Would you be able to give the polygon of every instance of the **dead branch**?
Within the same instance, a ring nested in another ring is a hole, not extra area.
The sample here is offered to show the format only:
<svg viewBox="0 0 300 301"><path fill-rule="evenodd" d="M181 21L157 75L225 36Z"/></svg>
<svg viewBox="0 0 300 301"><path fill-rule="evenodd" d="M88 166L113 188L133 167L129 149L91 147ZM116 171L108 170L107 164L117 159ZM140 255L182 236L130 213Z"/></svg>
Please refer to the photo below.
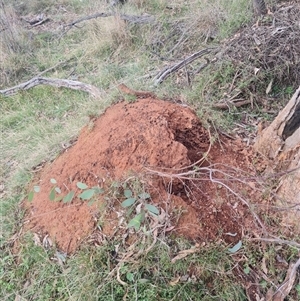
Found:
<svg viewBox="0 0 300 301"><path fill-rule="evenodd" d="M44 16L46 15L43 14L39 14L41 15L35 16L33 19L29 20L25 19L27 18L21 17L21 20L23 20L28 23L33 27L35 27L47 22L50 21L50 18Z"/></svg>
<svg viewBox="0 0 300 301"><path fill-rule="evenodd" d="M53 70L62 65L64 66L65 65L72 60L72 58L58 63L57 64L42 71L37 75L34 77L40 77L45 74L52 70Z"/></svg>
<svg viewBox="0 0 300 301"><path fill-rule="evenodd" d="M95 19L101 17L109 17L114 15L111 13L97 13L95 14L83 17L72 22L64 26L67 27L71 27L75 25L84 21L90 20L91 19Z"/></svg>
<svg viewBox="0 0 300 301"><path fill-rule="evenodd" d="M207 180L218 185L220 185L227 189L230 193L239 199L243 204L247 206L253 216L256 220L260 226L264 233L268 233L265 226L257 214L252 210L250 205L248 201L228 186L223 179L216 178L213 174L217 172L223 174L227 177L231 177L240 182L245 183L241 179L234 177L227 173L225 173L220 169L215 169L210 166L208 167L201 167L196 170L191 170L186 172L178 173L169 173L157 170L146 168L147 171L158 176L163 177L174 179L191 180L195 181L198 180L202 181Z"/></svg>
<svg viewBox="0 0 300 301"><path fill-rule="evenodd" d="M130 23L136 24L149 23L155 21L155 17L150 15L144 15L140 16L132 15L121 14L119 15L121 19ZM91 15L83 17L72 22L64 26L67 27L71 27L75 25L84 21L85 21L102 17L108 17L115 16L118 14L116 13L105 13L101 12L103 13L98 13Z"/></svg>
<svg viewBox="0 0 300 301"><path fill-rule="evenodd" d="M297 274L297 270L300 265L300 258L299 258L296 263L290 263L285 279L282 285L280 285L273 296L273 301L283 301L285 298L290 292L293 286L296 279Z"/></svg>
<svg viewBox="0 0 300 301"><path fill-rule="evenodd" d="M42 20L33 24L30 25L33 27L35 27L47 22L50 21L50 18L46 18Z"/></svg>
<svg viewBox="0 0 300 301"><path fill-rule="evenodd" d="M216 104L212 106L213 108L225 110L230 108L231 107L240 107L251 103L251 100L244 100L238 99L233 102L226 102Z"/></svg>
<svg viewBox="0 0 300 301"><path fill-rule="evenodd" d="M170 67L168 67L164 69L160 72L157 75L154 79L154 81L155 85L159 84L165 80L170 74L174 72L191 63L202 56L210 53L214 50L216 50L216 48L206 48L191 55L178 63L177 63Z"/></svg>
<svg viewBox="0 0 300 301"><path fill-rule="evenodd" d="M96 87L92 85L83 83L78 81L63 79L52 78L38 77L34 77L28 81L7 89L1 90L0 91L1 95L8 96L16 94L19 90L27 90L34 87L38 85L48 85L56 87L63 87L76 90L80 90L86 92L90 94L94 97L98 97L101 95L101 91Z"/></svg>
<svg viewBox="0 0 300 301"><path fill-rule="evenodd" d="M147 91L137 91L129 88L124 84L120 84L118 87L119 91L126 94L134 96L138 98L147 98L152 97L150 98L155 98L155 97L154 93Z"/></svg>
<svg viewBox="0 0 300 301"><path fill-rule="evenodd" d="M260 237L258 238L250 238L249 241L262 241L271 243L275 243L287 245L299 248L300 250L300 243L298 243L294 241L285 240L278 238L268 238Z"/></svg>
<svg viewBox="0 0 300 301"><path fill-rule="evenodd" d="M140 24L151 23L155 21L155 17L151 15L146 14L141 16L131 15L121 14L120 17L123 20L133 24Z"/></svg>

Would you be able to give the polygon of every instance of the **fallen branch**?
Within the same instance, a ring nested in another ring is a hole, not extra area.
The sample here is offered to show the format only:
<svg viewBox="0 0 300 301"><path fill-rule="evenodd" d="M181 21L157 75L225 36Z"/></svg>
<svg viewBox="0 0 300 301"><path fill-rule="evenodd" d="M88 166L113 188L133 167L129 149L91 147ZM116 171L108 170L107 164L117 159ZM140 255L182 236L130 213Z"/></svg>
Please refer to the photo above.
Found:
<svg viewBox="0 0 300 301"><path fill-rule="evenodd" d="M101 17L109 17L113 15L112 13L97 13L95 14L83 17L72 22L64 26L67 27L71 27L75 25L84 21L90 20L91 19L95 19Z"/></svg>
<svg viewBox="0 0 300 301"><path fill-rule="evenodd" d="M190 56L170 67L168 67L161 71L154 79L154 81L155 85L159 84L165 80L170 74L174 72L191 63L202 56L210 53L217 48L207 48L193 54ZM204 65L207 66L207 65L208 64Z"/></svg>
<svg viewBox="0 0 300 301"><path fill-rule="evenodd" d="M28 23L33 27L35 27L47 22L50 21L50 18L44 16L46 15L42 14L39 14L41 15L36 16L32 19L31 20L27 20L26 18L21 17L21 19Z"/></svg>
<svg viewBox="0 0 300 301"><path fill-rule="evenodd" d="M258 223L265 234L267 234L267 230L263 223L259 217L252 209L248 201L238 193L232 189L225 183L224 179L214 177L213 174L217 172L223 174L224 176L234 178L235 180L245 184L241 179L235 178L229 174L224 172L220 169L215 169L211 167L201 167L196 170L191 170L186 172L176 173L169 173L157 170L153 170L148 168L146 168L147 171L159 176L159 177L183 180L203 181L208 180L212 183L222 186L233 195L239 199L243 204L247 206L251 213ZM185 167L181 168L184 169ZM198 162L194 163L195 164Z"/></svg>
<svg viewBox="0 0 300 301"><path fill-rule="evenodd" d="M249 104L251 104L251 100L244 100L238 99L233 102L225 102L216 104L212 106L213 108L225 110L230 108L231 107L240 107Z"/></svg>
<svg viewBox="0 0 300 301"><path fill-rule="evenodd" d="M130 15L122 14L120 16L121 19L130 23L136 24L140 24L151 23L155 21L155 17L151 15L147 15L147 14L139 16L134 15Z"/></svg>
<svg viewBox="0 0 300 301"><path fill-rule="evenodd" d="M125 21L135 24L149 23L155 21L155 17L154 17L150 15L145 15L139 16L133 15L119 14L120 18ZM103 13L98 13L91 15L83 17L72 22L64 26L67 27L71 27L75 25L84 21L85 21L102 17L109 17L119 15L116 13L105 13L101 12Z"/></svg>
<svg viewBox="0 0 300 301"><path fill-rule="evenodd" d="M300 248L300 243L298 243L294 241L285 240L277 238L265 238L261 237L259 238L250 238L249 241L262 241L266 242L273 243L283 244L295 247Z"/></svg>
<svg viewBox="0 0 300 301"><path fill-rule="evenodd" d="M48 85L56 87L63 87L76 90L80 90L86 92L90 94L94 97L98 97L101 95L101 91L96 87L92 85L83 83L78 81L63 79L52 78L38 77L34 77L28 81L7 89L1 90L0 89L0 94L5 95L3 96L8 96L16 94L19 90L27 90L34 87L38 85Z"/></svg>
<svg viewBox="0 0 300 301"><path fill-rule="evenodd" d="M285 301L283 300L287 297L291 290L293 286L296 279L297 273L297 271L300 265L300 258L299 258L296 263L290 263L284 282L279 286L274 294L272 294L271 298L268 300L275 301Z"/></svg>
<svg viewBox="0 0 300 301"><path fill-rule="evenodd" d="M137 91L129 88L124 84L120 84L118 87L119 91L120 91L126 94L134 96L138 98L155 98L155 97L154 93L147 91Z"/></svg>
<svg viewBox="0 0 300 301"><path fill-rule="evenodd" d="M47 19L44 19L38 22L31 25L33 27L35 27L47 22L50 21L50 18L45 18Z"/></svg>

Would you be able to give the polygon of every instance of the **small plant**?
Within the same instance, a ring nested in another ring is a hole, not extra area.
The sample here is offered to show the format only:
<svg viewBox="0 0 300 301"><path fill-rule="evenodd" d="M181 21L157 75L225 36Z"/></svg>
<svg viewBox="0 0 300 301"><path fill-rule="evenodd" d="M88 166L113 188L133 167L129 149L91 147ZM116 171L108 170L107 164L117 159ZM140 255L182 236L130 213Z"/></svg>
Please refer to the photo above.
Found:
<svg viewBox="0 0 300 301"><path fill-rule="evenodd" d="M130 216L134 208L137 213L128 223L128 227L132 227L137 231L139 230L146 217L146 213L153 214L151 215L157 216L159 215L159 211L157 207L146 202L149 198L150 200L150 195L147 193L141 193L136 197L134 197L132 191L128 189L124 190L124 192L126 199L120 204L124 208L128 208L129 210L128 212Z"/></svg>
<svg viewBox="0 0 300 301"><path fill-rule="evenodd" d="M87 184L81 182L77 182L76 185L82 192L77 196L80 199L85 201L89 201L88 205L92 205L95 200L95 196L104 192L105 191L97 186L90 188L86 185ZM66 195L62 194L61 195L61 190L57 185L56 186L57 182L54 178L51 178L50 181L53 186L52 187L49 194L49 200L52 201L63 201L63 203L70 203L73 199L76 193L76 192L72 190L67 193ZM32 191L29 192L28 197L28 202L32 202L35 193L39 193L40 191L40 186L34 186Z"/></svg>
<svg viewBox="0 0 300 301"><path fill-rule="evenodd" d="M83 191L77 196L82 200L86 200L89 201L88 205L93 205L91 204L95 201L95 197L96 195L104 193L104 190L101 188L97 186L90 188L84 183L80 182L77 182L77 187Z"/></svg>

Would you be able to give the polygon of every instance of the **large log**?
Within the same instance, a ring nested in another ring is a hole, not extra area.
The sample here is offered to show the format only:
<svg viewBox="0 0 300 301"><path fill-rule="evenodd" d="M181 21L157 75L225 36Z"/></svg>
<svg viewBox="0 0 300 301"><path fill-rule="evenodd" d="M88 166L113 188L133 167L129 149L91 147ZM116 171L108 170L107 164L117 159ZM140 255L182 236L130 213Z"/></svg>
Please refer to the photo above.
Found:
<svg viewBox="0 0 300 301"><path fill-rule="evenodd" d="M262 131L261 135L258 137L254 147L255 150L270 160L270 167L279 171L287 173L280 179L280 182L277 188L277 205L285 210L282 216L282 225L289 231L295 231L300 233L300 87L299 87L286 106L278 115L268 128Z"/></svg>

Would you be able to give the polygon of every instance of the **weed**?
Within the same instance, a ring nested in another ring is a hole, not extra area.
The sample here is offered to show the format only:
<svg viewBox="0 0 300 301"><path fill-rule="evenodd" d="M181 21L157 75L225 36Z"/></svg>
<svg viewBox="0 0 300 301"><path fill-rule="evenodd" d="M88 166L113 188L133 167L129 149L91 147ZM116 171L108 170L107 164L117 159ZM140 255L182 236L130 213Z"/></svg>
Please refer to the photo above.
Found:
<svg viewBox="0 0 300 301"><path fill-rule="evenodd" d="M128 226L128 227L132 227L137 231L139 230L144 221L146 217L147 212L148 213L152 214L157 217L159 215L159 211L156 206L152 205L147 202L147 199L151 199L149 194L144 192L139 194L135 197L132 192L131 190L127 189L123 191L126 198L121 204L123 208L128 208L128 210L127 215L130 216L134 208L137 214L129 221Z"/></svg>

